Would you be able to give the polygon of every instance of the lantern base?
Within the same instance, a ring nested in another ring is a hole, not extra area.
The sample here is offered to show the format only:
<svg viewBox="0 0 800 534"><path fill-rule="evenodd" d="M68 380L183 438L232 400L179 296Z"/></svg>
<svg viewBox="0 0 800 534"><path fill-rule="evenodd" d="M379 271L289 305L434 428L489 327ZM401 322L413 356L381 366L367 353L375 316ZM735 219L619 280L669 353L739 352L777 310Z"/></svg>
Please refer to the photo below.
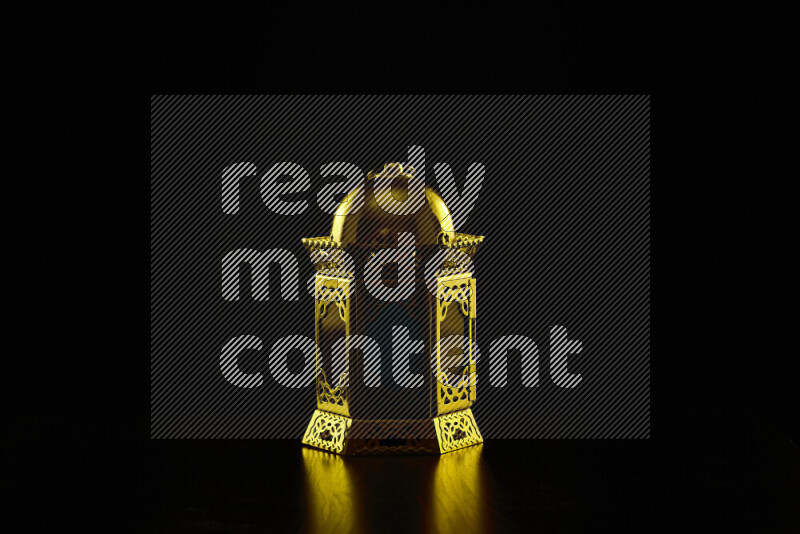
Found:
<svg viewBox="0 0 800 534"><path fill-rule="evenodd" d="M340 454L351 455L412 454L442 454L481 443L483 440L471 410L470 408L428 419L404 420L360 420L315 409L302 441L304 445Z"/></svg>

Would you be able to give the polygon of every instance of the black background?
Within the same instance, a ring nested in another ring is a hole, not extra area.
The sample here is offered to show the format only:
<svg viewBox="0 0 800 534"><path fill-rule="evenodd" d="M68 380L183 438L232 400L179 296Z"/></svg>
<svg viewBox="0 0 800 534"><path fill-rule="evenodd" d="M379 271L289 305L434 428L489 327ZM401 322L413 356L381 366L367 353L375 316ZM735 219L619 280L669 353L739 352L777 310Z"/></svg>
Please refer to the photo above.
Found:
<svg viewBox="0 0 800 534"><path fill-rule="evenodd" d="M646 530L696 531L711 527L737 531L793 531L798 523L798 420L794 412L793 335L797 330L794 196L782 159L788 147L776 125L782 111L771 90L768 68L751 42L704 13L689 13L687 26L703 35L687 42L683 31L659 25L647 8L536 7L518 11L461 7L436 14L413 4L388 5L382 12L346 5L247 8L153 7L136 4L118 14L98 13L101 36L86 30L85 14L50 12L31 4L8 18L32 30L7 51L17 75L8 98L6 219L7 331L4 443L12 445L3 462L3 484L13 491L12 516L28 531L52 530L69 522L85 529L153 531L157 525L174 525L175 511L215 499L203 491L210 479L222 488L245 488L258 475L241 469L239 458L258 460L253 469L292 489L292 462L280 462L282 445L265 442L153 442L148 439L149 364L145 336L147 162L145 145L149 95L160 93L406 92L437 93L656 93L656 170L654 174L655 326L652 337L652 437L650 441L517 444L517 456L544 460L523 462L522 477L510 481L502 474L516 471L508 462L495 461L496 478L505 489L507 516L522 529L614 531L631 526ZM548 514L524 514L533 487L556 488L561 484L594 498ZM261 527L302 509L289 506L249 519ZM568 465L565 469L528 485L546 465ZM221 523L238 511L236 502L212 512ZM662 56L677 49L680 60ZM582 521L562 522L577 512Z"/></svg>

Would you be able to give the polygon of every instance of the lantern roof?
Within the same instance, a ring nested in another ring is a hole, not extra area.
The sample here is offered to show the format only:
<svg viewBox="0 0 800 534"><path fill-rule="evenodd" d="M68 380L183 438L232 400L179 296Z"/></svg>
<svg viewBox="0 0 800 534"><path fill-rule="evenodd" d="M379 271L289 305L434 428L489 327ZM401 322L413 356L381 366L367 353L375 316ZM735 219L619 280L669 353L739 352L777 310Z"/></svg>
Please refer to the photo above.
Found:
<svg viewBox="0 0 800 534"><path fill-rule="evenodd" d="M382 171L368 173L366 181L360 184L347 194L338 207L333 218L330 237L333 242L343 245L366 245L395 244L401 232L412 233L417 245L433 245L451 241L455 232L450 212L441 196L431 187L418 179L414 174L414 169L398 163L387 163Z"/></svg>
<svg viewBox="0 0 800 534"><path fill-rule="evenodd" d="M396 246L400 232L412 233L417 247L459 249L473 257L484 238L456 232L450 211L439 193L433 187L418 181L413 168L397 163L386 163L380 172L369 172L366 180L347 193L335 211L329 236L303 239L303 244L310 250L368 248L376 246Z"/></svg>

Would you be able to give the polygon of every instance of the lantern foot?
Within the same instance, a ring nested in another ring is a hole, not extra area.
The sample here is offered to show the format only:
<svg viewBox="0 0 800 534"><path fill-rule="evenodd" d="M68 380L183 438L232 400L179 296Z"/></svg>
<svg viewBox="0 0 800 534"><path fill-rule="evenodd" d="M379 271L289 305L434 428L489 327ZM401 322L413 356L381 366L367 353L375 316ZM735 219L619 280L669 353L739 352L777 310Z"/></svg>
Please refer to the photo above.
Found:
<svg viewBox="0 0 800 534"><path fill-rule="evenodd" d="M433 419L436 431L440 454L483 443L483 439L478 429L477 424L470 408L439 416Z"/></svg>
<svg viewBox="0 0 800 534"><path fill-rule="evenodd" d="M441 454L482 443L483 441L470 408L428 419L400 420L360 420L320 410L315 410L301 442L308 446L340 454L353 455L396 454Z"/></svg>

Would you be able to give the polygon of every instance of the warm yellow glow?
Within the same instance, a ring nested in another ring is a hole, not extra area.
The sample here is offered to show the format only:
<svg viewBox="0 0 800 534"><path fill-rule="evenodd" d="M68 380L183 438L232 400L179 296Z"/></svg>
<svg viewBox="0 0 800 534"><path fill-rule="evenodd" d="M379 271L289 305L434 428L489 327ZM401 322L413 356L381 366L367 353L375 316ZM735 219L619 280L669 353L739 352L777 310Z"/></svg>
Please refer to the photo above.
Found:
<svg viewBox="0 0 800 534"><path fill-rule="evenodd" d="M481 453L483 446L482 444L445 454L439 457L433 480L431 494L431 531L441 534L451 533L481 532L486 521L486 514L483 507L486 499L482 492L487 491L486 482L483 478Z"/></svg>
<svg viewBox="0 0 800 534"><path fill-rule="evenodd" d="M304 447L302 451L305 479L307 504L306 517L308 522L306 532L329 532L358 533L366 531L361 518L361 507L364 503L359 497L346 464L342 458L334 454Z"/></svg>
<svg viewBox="0 0 800 534"><path fill-rule="evenodd" d="M425 204L419 198L419 191L415 189L414 198L420 200L419 210L396 214L381 208L394 191L385 189L385 183L379 188L357 185L341 202L334 216L330 236L302 239L316 268L315 281L316 391L317 405L302 440L305 445L345 455L447 453L483 442L470 407L476 399L477 374L475 341L476 335L476 287L472 259L483 241L483 237L455 232L450 212L441 196L429 187L425 187ZM424 410L424 394L417 395L419 409L414 414L390 413L387 407L382 407L388 416L380 420L367 405L371 402L365 388L351 382L363 373L364 364L345 341L344 369L333 365L332 347L341 337L365 336L365 329L381 303L370 300L366 280L357 277L354 257L362 262L392 244L392 240L384 241L385 236L413 232L415 247L414 254L421 265L438 256L443 262L426 283L434 294L427 295L423 286L417 287L404 308L423 331L428 321L428 345L433 372L422 377L427 384L428 410ZM399 163L386 163L383 173L371 174L369 180L377 177L406 180L410 191L414 170ZM450 354L438 345L445 339L466 339L455 358L457 365L442 359Z"/></svg>
<svg viewBox="0 0 800 534"><path fill-rule="evenodd" d="M369 519L376 511L369 506L387 500L393 501L401 530L407 513L421 518L421 523L414 525L414 532L445 534L452 533L463 534L486 531L491 521L486 503L491 502L490 489L483 471L482 458L482 444L438 456L397 457L384 464L362 461L308 448L302 450L306 488L306 532L323 532L350 533L373 532ZM386 476L392 474L395 478L387 485ZM393 496L391 491L400 492Z"/></svg>
<svg viewBox="0 0 800 534"><path fill-rule="evenodd" d="M333 242L342 243L345 238L344 228L348 217L356 218L359 211L369 209L363 206L359 208L356 202L359 197L364 191L364 185L360 185L350 192L346 196L338 206L333 218L332 230L330 235ZM455 230L451 214L445 202L437 192L430 187L425 187L425 197L428 206L438 221L442 232L446 235L447 243L455 239ZM391 219L392 215L380 211L372 214L387 219Z"/></svg>

